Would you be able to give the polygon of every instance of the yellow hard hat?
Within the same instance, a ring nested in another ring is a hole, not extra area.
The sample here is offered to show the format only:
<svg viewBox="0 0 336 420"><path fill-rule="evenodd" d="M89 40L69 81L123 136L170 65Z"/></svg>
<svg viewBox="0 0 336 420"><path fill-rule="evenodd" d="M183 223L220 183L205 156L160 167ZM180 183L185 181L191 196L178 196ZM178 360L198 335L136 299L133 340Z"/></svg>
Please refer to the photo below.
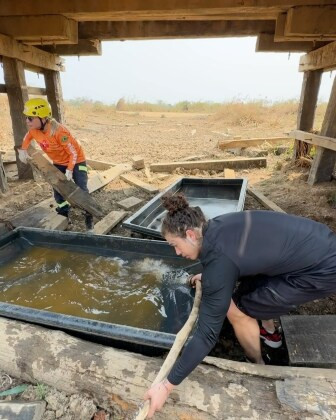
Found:
<svg viewBox="0 0 336 420"><path fill-rule="evenodd" d="M41 98L35 98L27 101L25 104L23 113L27 116L38 117L42 118L51 117L51 107L49 103L45 99Z"/></svg>

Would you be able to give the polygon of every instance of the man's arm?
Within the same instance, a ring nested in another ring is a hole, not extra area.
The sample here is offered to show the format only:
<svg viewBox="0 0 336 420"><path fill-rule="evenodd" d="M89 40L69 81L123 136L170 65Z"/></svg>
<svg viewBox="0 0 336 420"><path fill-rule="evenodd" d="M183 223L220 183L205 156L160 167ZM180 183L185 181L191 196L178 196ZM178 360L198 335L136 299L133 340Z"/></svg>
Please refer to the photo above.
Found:
<svg viewBox="0 0 336 420"><path fill-rule="evenodd" d="M175 364L168 376L168 380L171 384L176 385L180 384L191 372L208 354L215 345L219 335L229 307L235 283L239 276L239 269L227 256L214 253L213 257L209 260L204 268L202 276L202 297L197 328L195 333L190 341L185 348L180 358Z"/></svg>

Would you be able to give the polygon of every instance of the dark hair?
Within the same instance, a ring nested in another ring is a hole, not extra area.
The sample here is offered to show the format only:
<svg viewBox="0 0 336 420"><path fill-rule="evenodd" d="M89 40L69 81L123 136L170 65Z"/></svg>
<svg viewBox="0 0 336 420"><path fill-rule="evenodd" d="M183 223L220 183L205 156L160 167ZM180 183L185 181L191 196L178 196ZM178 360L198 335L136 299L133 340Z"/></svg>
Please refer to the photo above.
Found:
<svg viewBox="0 0 336 420"><path fill-rule="evenodd" d="M186 197L181 192L174 195L168 193L162 196L163 207L168 211L162 223L161 232L163 236L168 233L184 238L186 237L186 230L194 228L202 228L202 227L206 221L205 217L200 207L190 207Z"/></svg>

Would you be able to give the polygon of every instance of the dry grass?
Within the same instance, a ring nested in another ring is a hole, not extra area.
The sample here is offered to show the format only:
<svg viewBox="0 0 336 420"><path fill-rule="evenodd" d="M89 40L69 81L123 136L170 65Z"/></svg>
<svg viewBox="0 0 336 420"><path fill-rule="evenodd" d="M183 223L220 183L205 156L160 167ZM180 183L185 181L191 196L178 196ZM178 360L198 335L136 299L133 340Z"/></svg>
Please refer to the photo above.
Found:
<svg viewBox="0 0 336 420"><path fill-rule="evenodd" d="M114 119L117 111L146 112L175 112L202 113L211 114L210 119L215 123L223 123L230 127L243 128L260 128L280 130L285 130L296 127L296 123L298 107L298 102L294 101L279 102L271 104L260 101L220 103L206 102L195 102L183 101L173 105L165 103L161 101L157 103L126 101L123 97L118 101L116 105L107 105L97 101L94 101L83 98L81 98L65 102L65 107L66 115L77 119L84 124L87 116L93 116L98 115L104 119ZM0 122L2 127L11 127L9 108L6 95L0 93ZM314 127L315 130L320 130L327 104L325 103L320 103L317 108Z"/></svg>

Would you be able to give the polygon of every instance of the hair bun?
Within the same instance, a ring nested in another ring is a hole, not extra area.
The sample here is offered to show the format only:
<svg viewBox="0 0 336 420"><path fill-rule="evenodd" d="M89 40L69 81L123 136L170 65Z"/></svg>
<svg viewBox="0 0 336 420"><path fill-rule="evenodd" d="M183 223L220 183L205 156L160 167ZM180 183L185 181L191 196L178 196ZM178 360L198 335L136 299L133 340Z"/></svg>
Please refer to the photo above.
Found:
<svg viewBox="0 0 336 420"><path fill-rule="evenodd" d="M178 193L174 195L170 194L172 193L168 193L162 196L163 207L167 210L169 214L174 214L174 213L185 209L189 207L189 203L185 197L182 193Z"/></svg>

